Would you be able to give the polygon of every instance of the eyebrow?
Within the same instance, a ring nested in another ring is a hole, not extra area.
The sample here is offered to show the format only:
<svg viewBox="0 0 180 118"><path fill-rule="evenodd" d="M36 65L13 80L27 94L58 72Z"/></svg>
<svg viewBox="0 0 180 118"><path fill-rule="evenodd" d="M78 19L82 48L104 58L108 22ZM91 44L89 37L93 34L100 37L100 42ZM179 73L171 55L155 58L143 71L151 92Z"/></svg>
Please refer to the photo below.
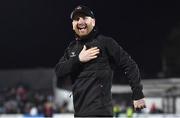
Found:
<svg viewBox="0 0 180 118"><path fill-rule="evenodd" d="M76 20L80 18L81 17L84 19L84 18L88 18L89 16L78 16L76 17L72 20Z"/></svg>

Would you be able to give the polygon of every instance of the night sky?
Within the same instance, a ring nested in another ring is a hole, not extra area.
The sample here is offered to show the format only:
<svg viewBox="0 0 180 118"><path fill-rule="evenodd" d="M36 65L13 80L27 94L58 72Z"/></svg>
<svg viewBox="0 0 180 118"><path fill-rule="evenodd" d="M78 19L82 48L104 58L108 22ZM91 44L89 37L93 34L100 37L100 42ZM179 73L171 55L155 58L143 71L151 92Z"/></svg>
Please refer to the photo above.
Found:
<svg viewBox="0 0 180 118"><path fill-rule="evenodd" d="M113 37L133 58L138 64L142 73L149 77L155 75L161 71L162 61L162 48L170 33L180 20L179 8L180 2L167 0L126 0L1 0L0 3L0 69L39 68L52 68L58 61L70 41L74 40L74 35L72 29L70 17L71 12L77 5L81 4L89 6L93 10L96 17L96 22L99 29L102 34Z"/></svg>

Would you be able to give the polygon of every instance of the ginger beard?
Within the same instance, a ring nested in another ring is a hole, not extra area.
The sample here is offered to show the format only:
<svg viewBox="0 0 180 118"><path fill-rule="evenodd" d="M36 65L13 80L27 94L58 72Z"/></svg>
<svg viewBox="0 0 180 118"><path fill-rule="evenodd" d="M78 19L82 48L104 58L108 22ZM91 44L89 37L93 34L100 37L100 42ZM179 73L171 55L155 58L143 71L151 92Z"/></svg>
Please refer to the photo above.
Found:
<svg viewBox="0 0 180 118"><path fill-rule="evenodd" d="M95 25L95 19L92 18L88 16L84 16L84 17L79 16L79 17L74 20L73 19L72 26L73 24L73 29L78 36L81 37L87 36L93 29Z"/></svg>

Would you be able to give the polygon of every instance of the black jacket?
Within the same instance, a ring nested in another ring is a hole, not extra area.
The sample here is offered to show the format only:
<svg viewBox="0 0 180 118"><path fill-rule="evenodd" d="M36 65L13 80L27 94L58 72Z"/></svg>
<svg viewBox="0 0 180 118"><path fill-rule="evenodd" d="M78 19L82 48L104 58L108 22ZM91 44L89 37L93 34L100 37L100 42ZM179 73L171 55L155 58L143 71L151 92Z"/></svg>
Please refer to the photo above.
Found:
<svg viewBox="0 0 180 118"><path fill-rule="evenodd" d="M55 68L56 75L60 78L65 78L70 76L73 81L73 97L75 113L75 116L113 116L112 109L112 103L111 88L112 84L113 72L111 65L113 64L122 69L127 77L130 85L133 92L133 99L140 99L144 97L142 90L142 86L140 83L140 75L138 67L134 61L131 58L122 48L116 41L109 37L98 34L93 30L88 37L78 40L74 41L70 44L66 50L64 55L57 64ZM100 49L100 53L97 58L86 63L81 63L78 56L83 47L84 44L88 48L96 46Z"/></svg>

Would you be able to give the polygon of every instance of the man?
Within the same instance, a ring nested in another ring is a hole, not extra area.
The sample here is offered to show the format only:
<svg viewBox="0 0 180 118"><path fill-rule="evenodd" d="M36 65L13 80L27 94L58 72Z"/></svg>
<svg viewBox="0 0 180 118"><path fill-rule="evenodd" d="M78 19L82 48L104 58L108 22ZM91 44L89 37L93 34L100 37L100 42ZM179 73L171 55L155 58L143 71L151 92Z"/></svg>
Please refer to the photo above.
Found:
<svg viewBox="0 0 180 118"><path fill-rule="evenodd" d="M113 72L112 65L115 65L123 70L129 81L131 88L133 92L133 99L134 107L140 109L145 107L144 96L142 92L142 86L140 83L140 74L137 66L135 62L131 58L121 47L114 39L105 36L98 33L95 26L95 18L93 13L88 7L79 5L75 8L71 15L73 29L76 35L76 40L70 43L70 44L66 50L64 55L57 64L55 68L56 75L60 78L65 78L70 76L73 81L73 97L75 113L75 117L86 117L90 116L91 117L96 116L113 117L112 108L112 103L111 88L112 84Z"/></svg>

